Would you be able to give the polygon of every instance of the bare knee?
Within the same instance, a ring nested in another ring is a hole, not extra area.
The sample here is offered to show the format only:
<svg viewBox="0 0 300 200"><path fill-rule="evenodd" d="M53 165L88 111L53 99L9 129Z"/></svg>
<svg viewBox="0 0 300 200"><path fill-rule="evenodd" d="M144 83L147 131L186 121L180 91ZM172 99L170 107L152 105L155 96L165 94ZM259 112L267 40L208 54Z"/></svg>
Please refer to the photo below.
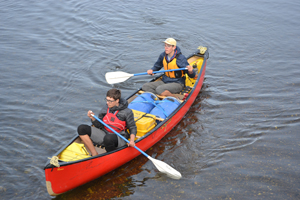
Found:
<svg viewBox="0 0 300 200"><path fill-rule="evenodd" d="M166 90L165 91L160 94L160 95L165 96L169 96L174 97L178 99L180 99L175 95L170 92L171 91Z"/></svg>
<svg viewBox="0 0 300 200"><path fill-rule="evenodd" d="M165 96L172 96L172 93L170 91L166 90L165 91L160 94L160 95Z"/></svg>

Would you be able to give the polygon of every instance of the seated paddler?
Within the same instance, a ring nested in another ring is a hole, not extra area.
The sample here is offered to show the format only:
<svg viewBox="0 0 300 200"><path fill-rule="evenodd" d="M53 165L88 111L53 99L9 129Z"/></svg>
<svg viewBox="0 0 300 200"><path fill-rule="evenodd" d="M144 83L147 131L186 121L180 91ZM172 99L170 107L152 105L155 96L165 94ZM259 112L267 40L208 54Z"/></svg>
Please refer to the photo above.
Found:
<svg viewBox="0 0 300 200"><path fill-rule="evenodd" d="M176 46L177 44L176 40L172 38L167 38L164 42L165 51L161 53L158 59L152 68L147 71L148 75L153 75L153 71L157 71L164 67L164 70L169 70L182 68L186 68L189 70L184 70L165 72L161 80L144 84L141 88L145 91L150 92L164 96L171 96L176 97L174 94L181 92L185 86L185 74L187 73L189 77L194 78L196 74L192 66L190 66L185 56L181 52L180 47Z"/></svg>
<svg viewBox="0 0 300 200"><path fill-rule="evenodd" d="M120 90L116 89L110 89L107 93L105 98L106 106L102 108L98 116L101 120L112 128L126 138L130 138L128 146L134 147L135 145L134 140L137 132L137 128L134 120L134 116L132 110L127 107L128 103L125 99L121 98L121 94ZM80 137L93 156L98 155L96 150L94 144L104 146L107 152L112 151L122 146L126 145L126 143L123 139L119 137L113 132L93 117L94 113L89 110L87 116L91 119L92 125L80 125L77 130ZM125 130L128 129L129 133Z"/></svg>

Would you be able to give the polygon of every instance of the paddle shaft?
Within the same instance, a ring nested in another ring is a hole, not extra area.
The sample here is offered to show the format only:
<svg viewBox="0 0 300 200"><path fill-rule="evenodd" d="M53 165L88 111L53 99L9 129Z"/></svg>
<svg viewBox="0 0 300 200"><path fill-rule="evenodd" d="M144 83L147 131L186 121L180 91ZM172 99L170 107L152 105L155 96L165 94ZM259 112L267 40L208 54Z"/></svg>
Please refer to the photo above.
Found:
<svg viewBox="0 0 300 200"><path fill-rule="evenodd" d="M168 70L154 71L152 72L153 74L158 73L162 73L166 72L175 71L188 70L188 68L181 68L177 69L172 69ZM143 73L132 74L134 75L132 76L146 75L149 73L145 72Z"/></svg>
<svg viewBox="0 0 300 200"><path fill-rule="evenodd" d="M128 143L130 143L127 139L113 129L109 126L96 116L95 115L91 115L106 127L108 128L116 134L121 138ZM133 147L135 148L144 155L148 158L150 156L148 155L136 146Z"/></svg>
<svg viewBox="0 0 300 200"><path fill-rule="evenodd" d="M109 84L113 84L123 82L127 80L128 79L133 76L145 75L149 74L146 72L134 74L130 74L125 72L118 71L116 72L109 72L105 74L105 78L106 80ZM168 70L154 71L152 72L153 74L157 73L161 73L175 71L187 70L187 68L180 68L178 69L172 69Z"/></svg>

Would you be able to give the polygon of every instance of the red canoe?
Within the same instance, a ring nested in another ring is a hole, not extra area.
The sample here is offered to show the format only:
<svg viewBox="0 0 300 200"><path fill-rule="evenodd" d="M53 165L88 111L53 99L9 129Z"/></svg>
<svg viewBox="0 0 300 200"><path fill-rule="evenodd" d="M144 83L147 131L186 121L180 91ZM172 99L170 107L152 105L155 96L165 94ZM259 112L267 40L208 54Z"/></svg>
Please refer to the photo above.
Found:
<svg viewBox="0 0 300 200"><path fill-rule="evenodd" d="M60 167L50 164L50 160L48 160L44 168L45 173L46 185L48 193L53 196L61 194L93 180L117 168L130 161L141 154L140 152L133 148L125 146L121 147L114 151L108 153L104 150L100 148L96 148L99 154L100 155L94 157L86 156L82 157L82 159L71 161L62 161L62 152L68 147L75 142L77 143L81 143L80 138L76 136L67 144L64 147L54 154L54 158L56 156L60 159L58 163ZM200 91L204 80L206 64L209 54L206 47L199 47L195 53L188 57L188 62L197 70L198 68L198 76L194 79L187 78L186 84L187 88L184 93L176 95L182 100L179 106L164 120L156 125L153 129L148 132L146 131L144 135L136 140L136 146L145 151L147 150L160 140L178 124L190 108ZM140 89L127 98L129 103L134 100L137 94L141 94L141 89ZM154 81L161 77L151 80Z"/></svg>

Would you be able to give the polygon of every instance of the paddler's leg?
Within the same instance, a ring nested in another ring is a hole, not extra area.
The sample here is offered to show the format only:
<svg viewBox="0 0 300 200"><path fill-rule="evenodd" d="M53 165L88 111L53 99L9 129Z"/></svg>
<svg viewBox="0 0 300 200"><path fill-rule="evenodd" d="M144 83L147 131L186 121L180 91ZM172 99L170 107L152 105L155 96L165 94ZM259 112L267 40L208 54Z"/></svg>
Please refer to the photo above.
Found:
<svg viewBox="0 0 300 200"><path fill-rule="evenodd" d="M167 90L166 90L159 95L164 96L170 96L174 97L178 99L179 98Z"/></svg>
<svg viewBox="0 0 300 200"><path fill-rule="evenodd" d="M105 148L107 152L113 151L113 150L117 149L118 145L118 138L116 134L106 134L103 141L104 143Z"/></svg>
<svg viewBox="0 0 300 200"><path fill-rule="evenodd" d="M154 93L155 94L159 94L156 92L156 88L159 86L164 84L164 82L162 81L157 81L153 82L146 83L142 86L142 90L148 92Z"/></svg>
<svg viewBox="0 0 300 200"><path fill-rule="evenodd" d="M158 94L162 95L163 96L171 96L177 98L179 98L174 95L174 94L179 93L181 92L184 87L184 85L179 83L169 83L162 85L158 87L157 88L156 90Z"/></svg>
<svg viewBox="0 0 300 200"><path fill-rule="evenodd" d="M85 125L83 124L78 127L77 131L79 135L79 136L88 149L89 149L92 154L92 156L98 155L97 151L96 150L90 137L91 135L91 127L87 125Z"/></svg>
<svg viewBox="0 0 300 200"><path fill-rule="evenodd" d="M85 144L92 154L92 156L94 156L98 155L98 154L94 146L92 141L88 135L80 135L80 137L82 140L84 144Z"/></svg>

